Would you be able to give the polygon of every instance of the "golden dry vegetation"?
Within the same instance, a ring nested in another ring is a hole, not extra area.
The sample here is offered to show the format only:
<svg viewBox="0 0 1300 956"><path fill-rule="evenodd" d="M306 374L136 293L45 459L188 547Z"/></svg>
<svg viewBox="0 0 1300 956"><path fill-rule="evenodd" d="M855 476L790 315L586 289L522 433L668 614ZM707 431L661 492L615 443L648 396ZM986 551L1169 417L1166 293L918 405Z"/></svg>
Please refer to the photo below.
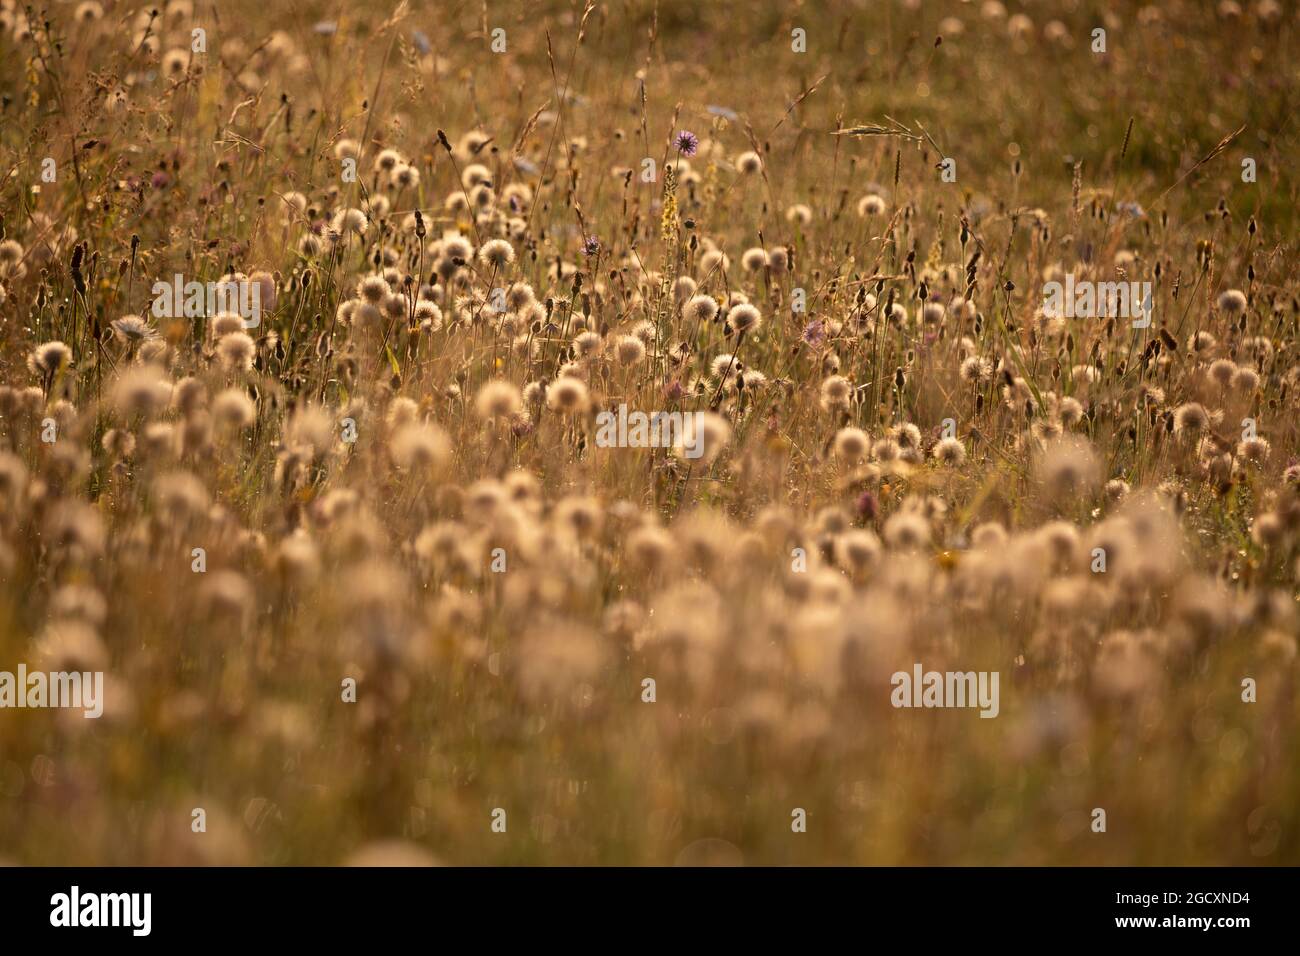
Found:
<svg viewBox="0 0 1300 956"><path fill-rule="evenodd" d="M26 864L309 863L1293 864L1300 861L1296 599L1300 529L1296 7L1288 2L942 2L563 3L72 2L0 3L0 666L103 671L106 711L0 709L0 858ZM926 669L999 673L1000 712L893 707L891 674ZM1068 281L1150 283L1152 323L1044 308L1045 285ZM156 307L155 282L233 279L260 295L261 320ZM599 415L618 408L691 414L681 447L606 447Z"/></svg>

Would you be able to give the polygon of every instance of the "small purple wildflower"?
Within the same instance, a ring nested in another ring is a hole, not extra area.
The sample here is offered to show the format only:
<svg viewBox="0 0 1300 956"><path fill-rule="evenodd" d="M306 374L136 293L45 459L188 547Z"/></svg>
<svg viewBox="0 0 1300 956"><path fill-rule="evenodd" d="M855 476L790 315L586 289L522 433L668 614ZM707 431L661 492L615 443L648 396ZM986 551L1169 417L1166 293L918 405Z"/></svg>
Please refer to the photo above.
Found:
<svg viewBox="0 0 1300 956"><path fill-rule="evenodd" d="M600 241L598 237L594 235L590 235L584 240L583 250L584 254L590 257L596 255L600 250Z"/></svg>
<svg viewBox="0 0 1300 956"><path fill-rule="evenodd" d="M689 131L683 130L678 132L673 141L674 146L680 154L686 157L691 157L695 155L699 146L699 140L697 136Z"/></svg>
<svg viewBox="0 0 1300 956"><path fill-rule="evenodd" d="M823 343L825 339L825 325L819 320L813 320L807 324L803 330L801 337L805 343L814 348L819 348Z"/></svg>

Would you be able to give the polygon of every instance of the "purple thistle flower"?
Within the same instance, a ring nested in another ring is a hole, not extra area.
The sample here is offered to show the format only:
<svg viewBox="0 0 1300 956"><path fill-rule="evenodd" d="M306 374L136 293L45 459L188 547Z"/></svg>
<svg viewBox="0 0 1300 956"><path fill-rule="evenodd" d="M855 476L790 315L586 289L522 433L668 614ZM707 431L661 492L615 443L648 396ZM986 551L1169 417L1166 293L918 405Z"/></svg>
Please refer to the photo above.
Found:
<svg viewBox="0 0 1300 956"><path fill-rule="evenodd" d="M674 146L680 154L686 157L691 157L695 155L698 149L699 143L698 137L690 131L683 130L678 132L673 141Z"/></svg>
<svg viewBox="0 0 1300 956"><path fill-rule="evenodd" d="M595 256L600 250L600 241L598 237L594 235L590 235L584 240L583 251L586 256Z"/></svg>

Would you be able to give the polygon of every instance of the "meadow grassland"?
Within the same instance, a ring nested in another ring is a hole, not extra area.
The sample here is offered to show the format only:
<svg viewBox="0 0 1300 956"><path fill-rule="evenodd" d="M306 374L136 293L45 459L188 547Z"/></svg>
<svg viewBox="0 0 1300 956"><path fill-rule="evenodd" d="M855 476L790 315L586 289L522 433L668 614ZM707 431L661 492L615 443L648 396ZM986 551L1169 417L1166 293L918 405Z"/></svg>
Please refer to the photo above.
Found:
<svg viewBox="0 0 1300 956"><path fill-rule="evenodd" d="M1300 526L1299 9L1291 2L898 2L473 2L0 0L0 667L103 673L103 711L0 707L0 859L19 864L344 864L1294 864L1300 862L1300 716L1296 654ZM925 671L998 674L997 716L968 707L899 707L895 674ZM680 416L671 434L601 433L618 407ZM1051 283L1100 289L1097 300L1044 304ZM209 302L221 282L244 296Z"/></svg>

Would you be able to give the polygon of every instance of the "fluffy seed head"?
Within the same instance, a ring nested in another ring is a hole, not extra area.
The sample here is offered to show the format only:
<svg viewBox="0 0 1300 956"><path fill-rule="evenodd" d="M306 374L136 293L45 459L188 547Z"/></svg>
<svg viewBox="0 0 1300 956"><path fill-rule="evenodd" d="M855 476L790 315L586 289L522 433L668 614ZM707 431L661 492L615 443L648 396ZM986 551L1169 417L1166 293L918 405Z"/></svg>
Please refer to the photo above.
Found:
<svg viewBox="0 0 1300 956"><path fill-rule="evenodd" d="M1181 437L1197 436L1206 429L1210 422L1210 417L1204 406L1199 403L1192 402L1179 406L1174 412L1174 425L1175 433Z"/></svg>
<svg viewBox="0 0 1300 956"><path fill-rule="evenodd" d="M710 296L701 294L693 296L688 300L683 308L683 319L694 322L711 322L718 313L718 302Z"/></svg>
<svg viewBox="0 0 1300 956"><path fill-rule="evenodd" d="M852 392L851 382L845 377L840 375L833 375L823 380L820 391L820 401L823 408L828 410L848 407Z"/></svg>
<svg viewBox="0 0 1300 956"><path fill-rule="evenodd" d="M866 433L857 427L846 427L839 430L834 438L834 450L837 457L850 463L855 463L861 460L867 453L870 447L870 440Z"/></svg>
<svg viewBox="0 0 1300 956"><path fill-rule="evenodd" d="M562 376L548 386L546 392L547 404L552 410L565 414L576 414L586 410L590 402L588 390L586 384L577 378Z"/></svg>
<svg viewBox="0 0 1300 956"><path fill-rule="evenodd" d="M731 429L726 419L716 413L702 412L687 418L682 429L682 434L674 450L677 455L689 461L697 461L706 467L714 461L730 441Z"/></svg>
<svg viewBox="0 0 1300 956"><path fill-rule="evenodd" d="M1238 315L1244 312L1247 306L1247 298L1242 291L1235 289L1229 289L1221 293L1218 298L1218 308L1230 315Z"/></svg>
<svg viewBox="0 0 1300 956"><path fill-rule="evenodd" d="M475 401L479 416L486 419L505 418L517 413L521 407L521 396L519 390L513 383L500 379L487 382L480 390Z"/></svg>
<svg viewBox="0 0 1300 956"><path fill-rule="evenodd" d="M751 304L745 303L731 308L727 315L727 322L736 333L744 334L757 331L761 327L762 318L758 309Z"/></svg>
<svg viewBox="0 0 1300 956"><path fill-rule="evenodd" d="M71 349L64 343L60 341L51 341L38 346L30 355L28 359L28 367L32 372L42 376L51 376L71 365L72 354Z"/></svg>
<svg viewBox="0 0 1300 956"><path fill-rule="evenodd" d="M256 346L252 338L246 332L240 331L223 336L217 346L217 354L222 364L228 371L251 371L256 353Z"/></svg>
<svg viewBox="0 0 1300 956"><path fill-rule="evenodd" d="M958 438L949 436L942 439L935 445L932 453L935 460L945 465L952 466L960 465L965 459L966 453L964 445Z"/></svg>
<svg viewBox="0 0 1300 956"><path fill-rule="evenodd" d="M755 152L751 151L745 151L737 156L735 162L735 167L737 171L745 175L754 175L761 171L763 165L761 157Z"/></svg>
<svg viewBox="0 0 1300 956"><path fill-rule="evenodd" d="M624 365L634 365L640 363L646 356L646 345L642 338L635 335L625 335L618 340L615 351L618 361Z"/></svg>
<svg viewBox="0 0 1300 956"><path fill-rule="evenodd" d="M480 248L479 253L480 260L495 269L502 269L514 261L515 253L513 246L504 239L495 239L487 242Z"/></svg>
<svg viewBox="0 0 1300 956"><path fill-rule="evenodd" d="M862 197L857 204L857 211L859 216L865 218L882 215L885 211L887 207L885 200L878 195L874 194L869 194Z"/></svg>

